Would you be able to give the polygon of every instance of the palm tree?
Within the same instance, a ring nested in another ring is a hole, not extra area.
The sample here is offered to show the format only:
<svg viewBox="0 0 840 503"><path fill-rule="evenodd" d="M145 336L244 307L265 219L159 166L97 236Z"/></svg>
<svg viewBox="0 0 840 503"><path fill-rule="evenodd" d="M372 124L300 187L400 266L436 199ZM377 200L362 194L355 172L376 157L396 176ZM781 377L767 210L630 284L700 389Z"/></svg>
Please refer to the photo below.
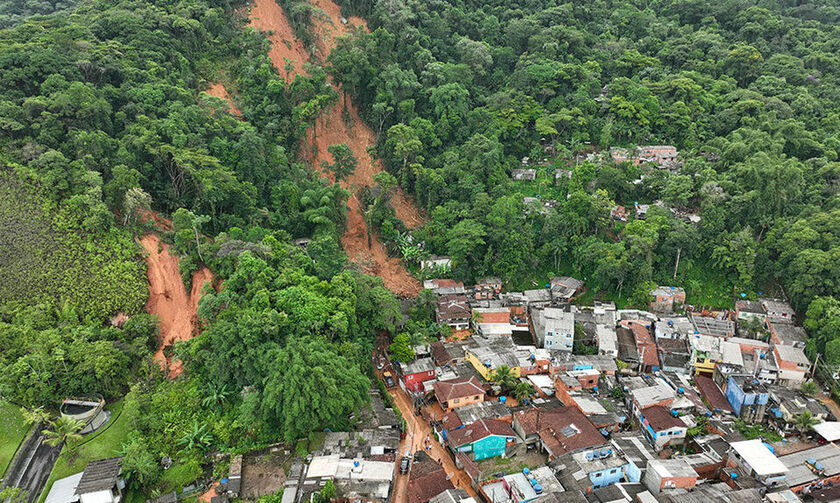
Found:
<svg viewBox="0 0 840 503"><path fill-rule="evenodd" d="M794 422L801 435L805 433L808 429L820 422L819 420L813 417L810 411L806 411L795 417Z"/></svg>
<svg viewBox="0 0 840 503"><path fill-rule="evenodd" d="M82 435L78 432L84 427L84 423L73 418L62 416L55 420L52 424L52 429L45 429L41 431L45 438L45 443L53 447L72 442L77 442L82 439Z"/></svg>
<svg viewBox="0 0 840 503"><path fill-rule="evenodd" d="M818 391L817 384L813 381L805 381L801 386L800 390L805 394L809 396L815 395Z"/></svg>
<svg viewBox="0 0 840 503"><path fill-rule="evenodd" d="M43 407L39 407L31 410L23 408L20 409L24 419L27 425L36 425L43 422L48 424L50 421L50 414Z"/></svg>
<svg viewBox="0 0 840 503"><path fill-rule="evenodd" d="M524 398L530 398L535 392L534 388L530 384L526 382L522 381L515 386L513 390L513 395L517 400L521 402Z"/></svg>
<svg viewBox="0 0 840 503"><path fill-rule="evenodd" d="M177 441L177 445L183 446L187 450L191 450L195 448L205 448L212 442L213 436L207 429L206 424L199 424L197 418L194 422L193 427Z"/></svg>
<svg viewBox="0 0 840 503"><path fill-rule="evenodd" d="M208 388L208 394L202 401L202 406L208 407L214 404L221 406L227 401L231 393L230 392L225 385L211 385Z"/></svg>
<svg viewBox="0 0 840 503"><path fill-rule="evenodd" d="M492 381L501 386L503 390L510 390L515 386L516 378L513 373L513 371L508 365L502 365L496 369L492 376Z"/></svg>

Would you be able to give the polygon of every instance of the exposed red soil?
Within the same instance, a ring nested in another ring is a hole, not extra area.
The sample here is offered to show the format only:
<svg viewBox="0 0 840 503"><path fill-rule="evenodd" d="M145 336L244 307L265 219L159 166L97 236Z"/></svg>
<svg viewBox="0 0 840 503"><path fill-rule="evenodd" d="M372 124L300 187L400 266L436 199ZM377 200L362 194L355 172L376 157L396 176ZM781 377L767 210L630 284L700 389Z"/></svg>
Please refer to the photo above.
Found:
<svg viewBox="0 0 840 503"><path fill-rule="evenodd" d="M316 170L322 161L333 161L327 150L328 145L345 143L350 147L358 161L357 170L346 180L341 182L342 187L350 189L373 185L373 175L383 170L381 165L370 156L366 148L376 142L375 134L361 119L349 96L340 90L341 97L338 102L322 114L313 130L307 131L307 151ZM418 294L422 286L402 266L399 259L389 257L384 246L377 236L373 236L368 246L367 230L358 198L353 194L348 201L347 229L342 239L342 243L351 260L361 265L366 272L382 277L386 286L399 295L412 296ZM294 33L280 6L273 0L256 0L251 8L252 26L265 30L273 30L273 34L269 36L272 46L269 54L280 74L287 78L284 66L286 58L290 59L296 72L302 73L303 63L310 60L300 41L294 38ZM315 14L315 28L319 36L318 48L319 56L325 57L334 45L336 36L348 34L355 24L366 28L362 19L352 17L346 26L341 21L340 8L330 0L314 0L313 5L323 10L330 20ZM410 229L423 225L424 219L418 209L398 190L391 201L397 215ZM342 119L342 111L346 107L352 127Z"/></svg>
<svg viewBox="0 0 840 503"><path fill-rule="evenodd" d="M219 82L215 82L205 91L208 95L223 99L228 103L228 107L231 114L237 117L241 117L241 112L237 106L234 103L224 85Z"/></svg>
<svg viewBox="0 0 840 503"><path fill-rule="evenodd" d="M146 223L150 220L152 220L157 228L166 231L171 231L173 228L171 220L163 217L153 211L147 210L141 217L142 222Z"/></svg>
<svg viewBox="0 0 840 503"><path fill-rule="evenodd" d="M272 32L268 36L271 43L269 55L279 73L284 79L288 80L291 73L303 73L303 66L309 59L309 55L300 40L295 38L293 29L279 4L274 0L257 0L251 5L250 16L250 26L265 32ZM290 71L285 70L290 66Z"/></svg>
<svg viewBox="0 0 840 503"><path fill-rule="evenodd" d="M148 313L158 316L160 327L160 343L154 358L168 374L172 378L177 377L182 371L181 361L170 362L164 354L165 349L180 340L187 340L198 334L199 330L197 312L197 308L204 285L213 280L213 274L205 267L194 273L191 291L188 295L182 281L178 266L178 258L169 253L169 244L161 243L157 234L145 234L140 241L147 254L146 260L150 294L146 307Z"/></svg>

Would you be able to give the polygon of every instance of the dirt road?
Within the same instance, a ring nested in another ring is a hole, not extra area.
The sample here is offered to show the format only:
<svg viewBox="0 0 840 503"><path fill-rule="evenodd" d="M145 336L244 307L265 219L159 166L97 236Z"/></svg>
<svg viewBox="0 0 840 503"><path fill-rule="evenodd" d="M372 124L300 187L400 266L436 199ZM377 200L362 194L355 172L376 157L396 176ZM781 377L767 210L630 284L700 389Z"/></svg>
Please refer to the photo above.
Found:
<svg viewBox="0 0 840 503"><path fill-rule="evenodd" d="M407 431L406 439L401 443L401 457L409 449L414 452L423 450L426 436L430 434L432 448L428 453L433 460L442 460L442 465L455 487L465 489L471 497L477 497L475 491L471 485L471 480L465 472L457 467L447 449L436 440L430 425L423 419L415 415L412 399L399 386L389 390L396 404L406 421ZM392 501L402 503L408 501L408 476L398 474L394 485Z"/></svg>
<svg viewBox="0 0 840 503"><path fill-rule="evenodd" d="M203 286L214 278L208 268L202 268L193 275L191 292L187 295L178 267L178 258L169 253L169 244L161 243L157 234L145 234L140 241L147 254L146 261L150 296L145 308L149 313L158 316L160 323L160 345L154 357L164 370L168 369L169 377L175 377L182 372L181 361L168 362L163 350L178 340L187 340L198 333L197 308Z"/></svg>
<svg viewBox="0 0 840 503"><path fill-rule="evenodd" d="M347 180L340 182L343 187L351 190L373 185L373 175L383 170L381 165L369 155L367 147L375 143L376 135L361 119L351 98L339 88L341 96L338 102L322 114L314 127L308 131L304 151L314 169L319 169L321 161L333 162L326 148L333 144L347 143L358 161L357 169ZM386 287L399 295L412 296L420 292L420 283L402 267L399 259L389 257L386 248L375 234L368 245L367 229L359 199L353 194L348 201L347 229L341 241L349 257L367 272L382 277ZM273 0L255 0L250 10L251 26L270 33L271 50L269 54L280 75L290 81L296 74L305 74L304 63L310 61L310 56L299 39L294 36L294 32L281 7ZM349 33L356 26L366 27L360 18L350 18L346 24L342 23L339 6L330 0L314 0L313 5L323 10L328 16L314 16L315 31L318 35L316 58L324 62L335 43L335 37ZM391 201L397 215L410 229L423 225L424 219L418 209L398 190ZM345 109L350 121L345 121L342 113Z"/></svg>

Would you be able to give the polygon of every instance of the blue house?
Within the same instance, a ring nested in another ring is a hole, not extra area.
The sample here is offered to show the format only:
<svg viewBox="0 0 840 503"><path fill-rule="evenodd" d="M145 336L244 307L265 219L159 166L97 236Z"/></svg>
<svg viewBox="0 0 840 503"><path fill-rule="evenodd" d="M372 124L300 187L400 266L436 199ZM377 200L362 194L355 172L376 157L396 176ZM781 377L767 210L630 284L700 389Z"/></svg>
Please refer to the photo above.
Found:
<svg viewBox="0 0 840 503"><path fill-rule="evenodd" d="M733 375L728 378L726 390L726 397L733 409L736 415L748 423L759 423L763 421L767 404L769 400L769 394L767 388L760 382L751 376Z"/></svg>
<svg viewBox="0 0 840 503"><path fill-rule="evenodd" d="M472 453L475 461L505 455L507 445L516 442L516 435L509 424L501 420L487 419L482 419L463 427L446 431L446 435L450 448L459 452Z"/></svg>
<svg viewBox="0 0 840 503"><path fill-rule="evenodd" d="M641 471L633 462L619 453L610 445L605 445L601 448L564 454L557 459L558 466L564 466L559 478L561 483L566 490L579 490L588 493L595 489L622 482L639 482L641 477Z"/></svg>

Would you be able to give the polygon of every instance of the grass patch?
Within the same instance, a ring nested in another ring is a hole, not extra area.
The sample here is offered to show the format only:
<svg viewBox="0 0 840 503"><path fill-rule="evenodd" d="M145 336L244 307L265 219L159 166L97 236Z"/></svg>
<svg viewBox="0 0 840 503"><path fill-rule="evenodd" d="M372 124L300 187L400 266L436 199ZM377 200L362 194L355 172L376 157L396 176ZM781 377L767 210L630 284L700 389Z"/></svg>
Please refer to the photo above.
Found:
<svg viewBox="0 0 840 503"><path fill-rule="evenodd" d="M180 492L182 488L196 480L202 473L202 468L196 460L191 460L185 463L174 464L169 469L164 472L159 484L162 493L166 493L172 491Z"/></svg>
<svg viewBox="0 0 840 503"><path fill-rule="evenodd" d="M6 401L0 401L0 475L4 474L16 450L29 429L24 420L22 413L18 407Z"/></svg>
<svg viewBox="0 0 840 503"><path fill-rule="evenodd" d="M686 291L686 302L697 307L707 307L715 309L734 309L733 285L730 279L724 274L712 268L699 263L685 271L681 267L676 284L684 287Z"/></svg>
<svg viewBox="0 0 840 503"><path fill-rule="evenodd" d="M96 432L91 435L98 435L94 437L86 436L83 441L87 441L74 455L72 460L67 454L66 450L60 455L53 469L41 495L39 503L44 501L54 481L83 471L87 464L91 461L115 456L117 452L126 440L129 432L129 420L121 413L124 402L120 401L107 406L112 415L107 429Z"/></svg>

